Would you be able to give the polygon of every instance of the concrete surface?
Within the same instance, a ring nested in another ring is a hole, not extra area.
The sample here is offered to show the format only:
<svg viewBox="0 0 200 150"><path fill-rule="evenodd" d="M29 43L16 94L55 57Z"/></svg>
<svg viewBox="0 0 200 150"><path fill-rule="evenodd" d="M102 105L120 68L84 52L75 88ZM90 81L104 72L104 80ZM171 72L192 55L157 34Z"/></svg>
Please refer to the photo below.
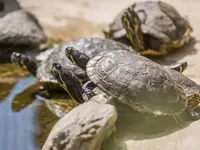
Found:
<svg viewBox="0 0 200 150"><path fill-rule="evenodd" d="M120 10L133 3L133 0L50 0L18 0L21 6L35 14L41 23L49 37L53 37L63 39L67 41L75 38L84 37L103 37L102 30L104 28L106 28L107 24L111 22ZM191 44L182 49L171 54L158 60L166 64L169 64L178 61L183 61L183 60L188 62L188 69L183 73L189 77L193 80L200 83L200 37L200 20L199 16L200 2L199 0L164 0L164 1L172 4L182 15L186 15L189 19L194 30L192 35L194 39ZM170 134L167 134L153 138L142 139L136 140L133 138L126 139L125 142L128 150L139 150L137 149L146 150L200 150L200 130L197 128L200 127L200 121L196 121L181 130L175 131L171 131ZM157 126L152 126L155 128Z"/></svg>

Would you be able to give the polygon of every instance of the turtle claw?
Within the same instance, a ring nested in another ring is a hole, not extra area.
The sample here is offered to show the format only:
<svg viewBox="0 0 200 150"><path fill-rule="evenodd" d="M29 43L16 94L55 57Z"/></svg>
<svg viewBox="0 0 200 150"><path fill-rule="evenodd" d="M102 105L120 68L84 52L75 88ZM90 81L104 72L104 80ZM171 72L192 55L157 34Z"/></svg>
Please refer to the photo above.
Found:
<svg viewBox="0 0 200 150"><path fill-rule="evenodd" d="M183 118L181 114L179 115L174 115L172 116L173 118L179 126L181 129L183 126Z"/></svg>

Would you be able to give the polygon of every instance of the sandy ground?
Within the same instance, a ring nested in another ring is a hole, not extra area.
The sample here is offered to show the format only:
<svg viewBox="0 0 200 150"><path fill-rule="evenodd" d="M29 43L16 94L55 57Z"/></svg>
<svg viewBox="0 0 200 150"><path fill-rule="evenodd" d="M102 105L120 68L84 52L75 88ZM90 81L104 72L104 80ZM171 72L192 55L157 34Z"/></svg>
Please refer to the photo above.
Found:
<svg viewBox="0 0 200 150"><path fill-rule="evenodd" d="M37 16L43 27L48 36L51 37L63 39L66 41L77 38L82 37L103 37L102 29L107 27L107 26L121 10L130 4L134 2L133 0L50 0L18 0L21 6L28 10ZM171 63L184 60L188 62L188 69L183 73L196 82L200 83L200 44L200 27L199 29L200 23L199 13L200 0L163 0L172 4L181 14L188 17L194 30L193 34L194 42L182 49L171 54L166 57L162 58L162 63ZM158 138L149 139L145 140L136 140L130 139L126 141L127 146L128 150L142 149L143 150L199 150L200 144L199 140L200 138L200 131L198 128L200 125L200 121L195 122L190 124L190 125L183 129Z"/></svg>

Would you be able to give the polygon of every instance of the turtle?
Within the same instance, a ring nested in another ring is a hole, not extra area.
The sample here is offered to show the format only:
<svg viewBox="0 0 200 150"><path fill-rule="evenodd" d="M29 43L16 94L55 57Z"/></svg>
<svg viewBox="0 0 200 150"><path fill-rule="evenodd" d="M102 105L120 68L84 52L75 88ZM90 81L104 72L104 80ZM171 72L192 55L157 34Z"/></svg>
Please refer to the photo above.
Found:
<svg viewBox="0 0 200 150"><path fill-rule="evenodd" d="M94 149L94 144L99 146L94 150L99 149L102 144L103 140L107 139L116 129L116 121L118 118L118 108L121 105L115 105L114 99L110 97L97 87L93 82L89 81L82 86L80 80L74 73L58 63L54 63L52 68L52 72L55 77L62 86L63 87L67 87L69 83L68 81L70 80L70 84L73 84L77 91L83 94L84 103L76 107L61 119L59 120L50 133L43 147L43 150L54 149L77 150L81 149L86 150ZM191 86L189 79L182 74L176 71L169 68L166 68L170 75L173 74L176 76L177 74L181 77L177 79L174 76L173 79L174 81L181 86L187 86L182 82L179 81L183 80L183 82L186 78L188 84L188 90L184 91L190 93L189 88L192 88L197 85L193 84ZM114 118L110 119L109 123L104 124L100 124L101 121L104 120L108 121L108 117L112 114ZM99 109L103 110L103 114L101 114L101 118L99 120L93 118L94 116L99 117L99 113L96 112L100 110ZM81 136L84 137L90 137L89 140L85 140L88 142L85 142L84 138L80 138L79 135L84 135L87 134L87 136ZM93 134L91 136L91 132L86 132L85 126L87 127L87 131L93 130ZM94 103L99 104L98 107L94 107ZM103 133L98 130L108 130L102 134ZM105 110L109 104L110 108ZM120 148L124 143L120 143ZM74 96L75 92L70 95ZM71 141L69 142L63 142L61 141ZM85 98L84 94L88 95ZM92 127L97 126L97 129ZM81 124L84 122L84 126ZM99 138L101 140L95 140ZM93 120L98 120L97 122ZM73 130L76 129L76 132ZM196 89L198 92L200 91Z"/></svg>
<svg viewBox="0 0 200 150"><path fill-rule="evenodd" d="M76 100L78 96L79 100L79 101L76 102L82 102L86 101L82 99L83 92L84 93L89 93L86 91L82 91L82 89L77 88L79 84L87 86L85 85L87 85L89 78L87 78L88 80L85 80L85 83L81 82L83 81L78 79L81 79L75 75L72 71L67 68L66 68L58 63L56 63L54 62L51 69L51 72L55 79L57 79L58 82L61 87L66 91L67 91L70 96L75 100ZM74 55L79 55L79 51L72 47L66 49L66 56L76 65L77 65L76 62L79 61L79 56L75 57L73 56ZM183 72L187 67L187 62L184 61L184 62L175 63L169 66L164 66L164 68L167 68L172 69L179 72ZM87 63L83 61L87 60L87 58L85 59L83 58L87 55L81 55L80 58L85 60L82 61L84 62L79 63L79 67L80 67L85 70L85 63ZM72 55L71 55L70 53L67 52L70 52L74 54ZM57 70L61 70L64 69L63 71L59 71ZM73 79L74 78L77 78L75 79L77 80ZM80 65L84 64L83 65L83 66ZM86 89L88 88L83 88ZM72 79L72 75L73 77ZM89 95L88 97L90 97ZM77 82L74 82L75 81Z"/></svg>
<svg viewBox="0 0 200 150"><path fill-rule="evenodd" d="M85 71L81 69L72 63L71 62L65 55L65 49L70 49L72 46L91 57L95 56L97 54L102 51L107 51L121 49L134 52L133 50L124 44L112 40L99 38L81 38L79 39L73 40L66 43L56 48L50 49L44 52L40 53L35 57L33 57L18 53L14 52L11 56L11 59L13 63L19 65L22 69L27 70L40 81L39 84L49 90L62 90L53 76L52 77L51 71L51 67L54 62L57 62L62 64L75 73L82 81L87 80L87 77ZM77 101L80 98L76 97ZM74 91L70 91L69 93L73 92Z"/></svg>
<svg viewBox="0 0 200 150"><path fill-rule="evenodd" d="M177 82L174 81L164 67L142 56L131 53L127 51L122 50L118 50L107 52L102 52L92 58L78 51L74 52L71 48L71 50L67 52L69 58L72 57L76 64L86 70L88 76L92 83L93 83L101 90L114 99L122 104L126 105L135 110L142 113L147 113L160 116L170 116L175 119L181 127L183 123L182 114L187 114L189 118L195 120L200 118L200 113L194 111L190 106L190 104L193 100L193 98L189 99L186 95L182 86L178 86ZM93 95L91 89L83 85L89 93L88 95ZM194 99L200 102L200 98L199 96ZM86 62L84 67L83 62ZM84 61L81 59L85 59Z"/></svg>
<svg viewBox="0 0 200 150"><path fill-rule="evenodd" d="M145 1L143 2L137 2L122 11L114 20L110 25L108 32L104 31L106 38L113 39L124 43L133 46L134 48L139 54L144 55L158 56L165 55L171 52L175 49L182 47L190 40L191 34L193 30L189 22L186 17L182 17L176 9L171 5L165 2L159 1Z"/></svg>
<svg viewBox="0 0 200 150"><path fill-rule="evenodd" d="M102 51L109 51L114 50L121 49L135 53L134 49L130 48L124 44L123 44L119 42L107 39L95 38L80 38L82 39L73 40L62 45L58 47L52 48L46 51L40 53L35 57L33 57L22 54L15 52L12 53L11 57L11 61L15 64L19 65L23 70L27 70L41 82L38 82L39 86L43 86L48 90L47 93L50 97L53 90L54 91L62 91L62 87L61 89L59 85L58 87L57 81L51 73L51 67L54 62L56 62L60 63L65 66L70 70L71 70L81 79L83 83L88 80L88 78L85 71L82 69L73 64L66 56L65 50L75 48L91 57L95 56L97 54ZM72 88L68 89L73 91L68 92L69 94L77 91ZM185 70L187 65L188 64L186 64L181 71L181 72ZM77 95L76 100L80 99L80 95ZM174 67L175 70L180 68L178 67ZM82 103L81 98L79 102L80 103Z"/></svg>

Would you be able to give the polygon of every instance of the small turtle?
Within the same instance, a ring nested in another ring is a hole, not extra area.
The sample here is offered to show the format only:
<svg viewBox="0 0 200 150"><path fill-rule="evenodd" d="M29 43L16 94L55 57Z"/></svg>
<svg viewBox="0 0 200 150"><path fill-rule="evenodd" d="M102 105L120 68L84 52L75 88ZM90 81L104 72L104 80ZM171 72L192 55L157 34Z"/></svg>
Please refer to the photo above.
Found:
<svg viewBox="0 0 200 150"><path fill-rule="evenodd" d="M54 62L57 62L63 65L73 72L84 82L86 75L85 71L81 69L72 63L71 62L65 55L65 49L70 49L72 46L81 52L86 54L91 57L95 56L97 54L102 51L108 51L112 50L123 49L128 51L132 51L132 49L125 45L116 41L106 39L96 38L81 38L83 39L79 39L68 42L56 48L52 49L46 51L41 53L37 56L35 58L18 53L14 52L11 57L12 62L21 66L21 68L27 70L39 80L46 84L44 86L48 89L59 89L57 85L57 80L52 76L51 71L51 67ZM76 99L78 100L79 97L77 95ZM70 91L69 93L73 92L74 91Z"/></svg>
<svg viewBox="0 0 200 150"><path fill-rule="evenodd" d="M146 1L144 2L138 2L134 4L129 8L124 10L118 15L110 26L109 33L105 32L107 38L117 40L123 42L132 46L142 55L155 55L153 56L165 55L171 51L175 48L179 48L189 41L192 30L191 26L186 18L181 17L181 16L173 6L164 2L160 1Z"/></svg>
<svg viewBox="0 0 200 150"><path fill-rule="evenodd" d="M66 150L77 150L81 149L86 150L91 149L98 144L98 148L96 146L95 150L99 149L102 144L102 139L106 139L110 134L111 132L115 131L115 124L118 117L117 112L119 106L121 105L115 105L112 98L104 94L96 85L89 81L82 86L80 80L74 73L67 69L63 66L55 62L52 67L52 73L58 81L62 87L67 87L69 83L74 85L74 88L77 88L77 92L83 93L83 100L88 102L85 103L75 108L64 117L65 119L62 119L55 125L45 143L43 150L49 150L54 148L61 149L61 145ZM93 118L94 116L97 117L99 116L99 108L102 108L103 113L96 123ZM83 133L90 137L85 143L84 139L79 137L79 135L83 135ZM114 117L114 119L110 119L109 123L103 124L99 124L103 120L107 121L108 117ZM88 127L87 130L93 130L93 135L89 134L89 132L85 132L85 127ZM94 107L94 103L99 103L98 108ZM167 68L167 71L177 72L173 70L168 68ZM99 131L100 130L106 131L102 135ZM109 105L107 104L111 104L109 109L105 109ZM179 85L179 80L174 79ZM88 97L85 97L84 94L90 97L88 101ZM179 73L184 78L184 74ZM93 128L93 126L98 126L98 128ZM64 143L62 141L71 141ZM74 93L70 94L75 97ZM75 128L77 132L73 132ZM71 113L72 111L78 114ZM84 122L84 126L83 127L82 122ZM84 105L85 109L81 106ZM66 119L69 123L66 123ZM122 142L119 146L121 147ZM111 107L112 104L114 107ZM116 107L117 109L113 108Z"/></svg>
<svg viewBox="0 0 200 150"><path fill-rule="evenodd" d="M86 55L78 51L74 52L72 49L68 52L68 56L73 57L73 61L75 60L78 66L85 66L81 68L86 70L87 74L91 81L99 88L104 92L121 103L129 106L135 110L139 112L145 112L153 114L162 116L167 115L172 116L181 126L183 120L180 120L180 117L183 112L188 112L187 114L193 119L200 119L200 114L193 111L189 104L193 100L187 99L186 95L182 87L177 84L170 76L166 69L160 65L142 56L136 55L127 51L121 50L112 51L108 52L103 52L92 58L91 59ZM86 89L91 93L92 93L90 89ZM83 62L88 62L86 63L83 65ZM198 96L198 102L200 99ZM81 59L85 59L84 61Z"/></svg>
<svg viewBox="0 0 200 150"><path fill-rule="evenodd" d="M82 88L77 88L79 84L83 84L75 74L69 69L63 66L62 66L58 63L53 63L51 70L51 72L55 79L57 79L58 82L63 89L68 92L69 95L75 100L76 100L78 96L79 100L79 101L76 102L84 102L84 100L82 98L82 94L84 93L88 93L87 91L83 91ZM86 55L81 55L79 58L79 51L75 50L72 46L70 49L66 49L66 54L69 59L75 64L81 58L82 61L83 59L83 62L79 63L78 66L85 70L86 68L85 64L86 64L85 60L87 60L87 58ZM181 63L176 63L169 66L164 66L164 68L167 68L172 69L176 71L183 72L187 67L187 62L179 62ZM74 54L72 54L68 53L70 52ZM85 84L84 84L85 86L87 85ZM76 56L78 57L73 57ZM89 79L88 77L88 79L87 82ZM83 88L86 89L88 88ZM86 58L84 58L85 56ZM88 97L90 97L89 95ZM74 78L76 79L73 79Z"/></svg>

